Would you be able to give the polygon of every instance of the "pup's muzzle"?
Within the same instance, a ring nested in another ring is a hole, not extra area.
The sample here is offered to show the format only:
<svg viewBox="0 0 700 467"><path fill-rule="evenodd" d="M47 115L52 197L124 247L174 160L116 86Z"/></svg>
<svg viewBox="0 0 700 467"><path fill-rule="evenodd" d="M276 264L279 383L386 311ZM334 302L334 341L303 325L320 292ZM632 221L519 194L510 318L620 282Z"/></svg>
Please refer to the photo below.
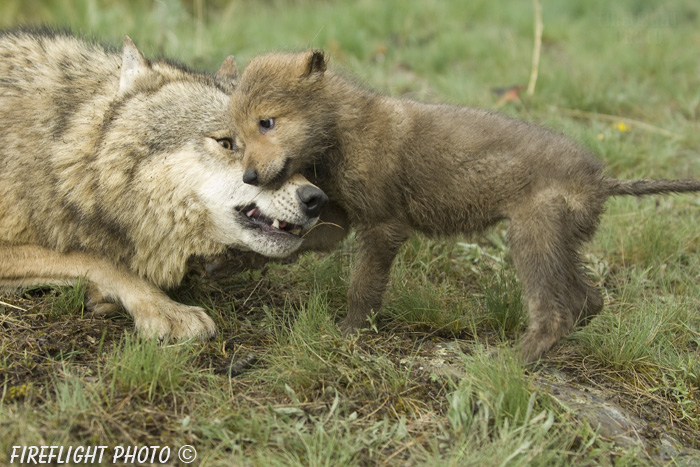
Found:
<svg viewBox="0 0 700 467"><path fill-rule="evenodd" d="M328 201L327 195L320 189L312 185L304 185L297 190L297 195L302 204L302 208L306 215L310 217L318 217L322 209Z"/></svg>

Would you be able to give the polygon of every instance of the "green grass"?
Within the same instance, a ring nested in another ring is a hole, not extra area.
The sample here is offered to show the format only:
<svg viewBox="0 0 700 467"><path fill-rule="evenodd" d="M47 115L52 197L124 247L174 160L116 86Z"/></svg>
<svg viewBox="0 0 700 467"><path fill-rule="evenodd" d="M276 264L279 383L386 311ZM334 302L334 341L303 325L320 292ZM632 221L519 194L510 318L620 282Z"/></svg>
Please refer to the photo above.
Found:
<svg viewBox="0 0 700 467"><path fill-rule="evenodd" d="M57 317L73 314L77 317L83 317L85 311L84 300L86 289L86 283L78 279L72 287L60 287L55 290L55 295L51 297L50 304L51 313Z"/></svg>
<svg viewBox="0 0 700 467"><path fill-rule="evenodd" d="M191 352L177 344L165 346L160 346L156 340L147 340L141 343L135 338L126 336L110 357L107 366L113 371L109 377L112 390L144 397L152 401L156 394L166 397L170 394L176 394L181 391L187 391L186 383L190 374L189 369L192 358Z"/></svg>
<svg viewBox="0 0 700 467"><path fill-rule="evenodd" d="M243 272L217 284L194 277L173 294L181 301L207 307L222 333L212 342L162 346L133 337L133 324L127 316L93 317L83 307L84 284L58 289L41 288L0 295L0 464L8 464L13 445L141 445L195 446L199 465L657 465L691 465L700 447L700 255L700 197L685 195L610 199L598 233L585 252L591 279L605 289L606 306L602 314L564 340L537 367L523 367L515 357L527 314L504 239L505 223L474 239L410 239L397 258L383 308L362 335L342 337L335 324L346 314L347 283L353 263L353 239L328 255L305 255L292 264L271 265L264 271ZM488 108L546 125L575 139L607 162L606 174L621 178L700 178L700 80L697 67L699 5L693 0L650 2L639 0L568 2L542 0L544 29L538 79L534 95L500 106L492 88L527 83L531 69L533 18L531 2L449 1L294 0L290 1L157 0L147 2L6 0L0 8L0 26L47 22L120 48L123 35L128 33L147 56L166 56L212 72L228 54L235 54L240 69L258 53L321 47L331 55L331 64L368 86L393 95ZM607 394L605 399L645 421L644 445L627 445L569 409L542 380ZM672 460L660 456L662 434L673 437Z"/></svg>
<svg viewBox="0 0 700 467"><path fill-rule="evenodd" d="M549 405L546 397L533 391L525 376L525 371L516 355L509 351L502 351L494 355L478 350L473 356L465 359L465 377L448 397L449 408L447 414L449 428L446 432L447 456L437 448L425 460L427 465L443 464L452 465L547 465L585 464L596 460L589 448L597 441L594 433L572 430L566 426L566 419L558 418Z"/></svg>

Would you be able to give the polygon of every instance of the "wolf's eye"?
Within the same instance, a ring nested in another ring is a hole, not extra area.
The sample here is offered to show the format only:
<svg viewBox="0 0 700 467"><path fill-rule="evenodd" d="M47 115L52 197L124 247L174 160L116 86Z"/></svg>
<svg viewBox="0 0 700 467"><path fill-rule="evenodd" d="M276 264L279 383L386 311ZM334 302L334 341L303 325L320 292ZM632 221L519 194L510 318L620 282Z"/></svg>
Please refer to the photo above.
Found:
<svg viewBox="0 0 700 467"><path fill-rule="evenodd" d="M221 139L216 139L217 143L227 150L235 150L236 146L234 142L231 138L219 138Z"/></svg>
<svg viewBox="0 0 700 467"><path fill-rule="evenodd" d="M270 130L274 128L275 124L275 119L273 118L268 118L266 119L262 119L259 121L259 125L261 133L265 133Z"/></svg>

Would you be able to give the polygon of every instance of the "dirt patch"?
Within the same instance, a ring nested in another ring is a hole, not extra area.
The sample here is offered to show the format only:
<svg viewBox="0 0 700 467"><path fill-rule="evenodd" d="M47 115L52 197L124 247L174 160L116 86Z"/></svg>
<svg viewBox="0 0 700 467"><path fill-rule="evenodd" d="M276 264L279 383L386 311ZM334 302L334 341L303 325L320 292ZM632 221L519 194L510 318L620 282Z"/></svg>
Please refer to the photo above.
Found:
<svg viewBox="0 0 700 467"><path fill-rule="evenodd" d="M642 418L639 414L624 407L622 400L630 395L623 395L611 389L606 390L590 384L581 384L576 378L572 378L556 368L545 367L533 375L533 381L538 390L545 392L563 408L598 431L600 436L624 448L639 447L652 461L664 464L673 461L681 465L700 466L700 450L687 447L679 437L684 435L674 430L667 431L660 428L664 420L658 416Z"/></svg>
<svg viewBox="0 0 700 467"><path fill-rule="evenodd" d="M121 334L133 324L125 314L108 317L94 315L83 310L76 310L66 315L56 316L47 311L59 291L50 290L40 293L2 295L0 299L0 326L0 340L3 344L0 360L0 380L5 386L4 402L10 402L43 395L43 389L56 375L61 373L64 362L70 360L75 368L81 368L89 376L102 356L119 342Z"/></svg>

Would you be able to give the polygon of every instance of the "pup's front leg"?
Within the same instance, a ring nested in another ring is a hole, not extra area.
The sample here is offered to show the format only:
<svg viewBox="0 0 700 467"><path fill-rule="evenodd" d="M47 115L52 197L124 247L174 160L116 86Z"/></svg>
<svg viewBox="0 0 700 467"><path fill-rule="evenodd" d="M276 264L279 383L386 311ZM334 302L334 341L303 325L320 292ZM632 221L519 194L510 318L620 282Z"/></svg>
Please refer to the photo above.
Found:
<svg viewBox="0 0 700 467"><path fill-rule="evenodd" d="M400 225L388 224L378 225L361 225L357 227L357 254L348 294L349 304L348 315L340 325L342 331L348 333L365 326L371 310L378 311L381 306L383 294L387 285L392 265L400 247L408 239L408 231Z"/></svg>

